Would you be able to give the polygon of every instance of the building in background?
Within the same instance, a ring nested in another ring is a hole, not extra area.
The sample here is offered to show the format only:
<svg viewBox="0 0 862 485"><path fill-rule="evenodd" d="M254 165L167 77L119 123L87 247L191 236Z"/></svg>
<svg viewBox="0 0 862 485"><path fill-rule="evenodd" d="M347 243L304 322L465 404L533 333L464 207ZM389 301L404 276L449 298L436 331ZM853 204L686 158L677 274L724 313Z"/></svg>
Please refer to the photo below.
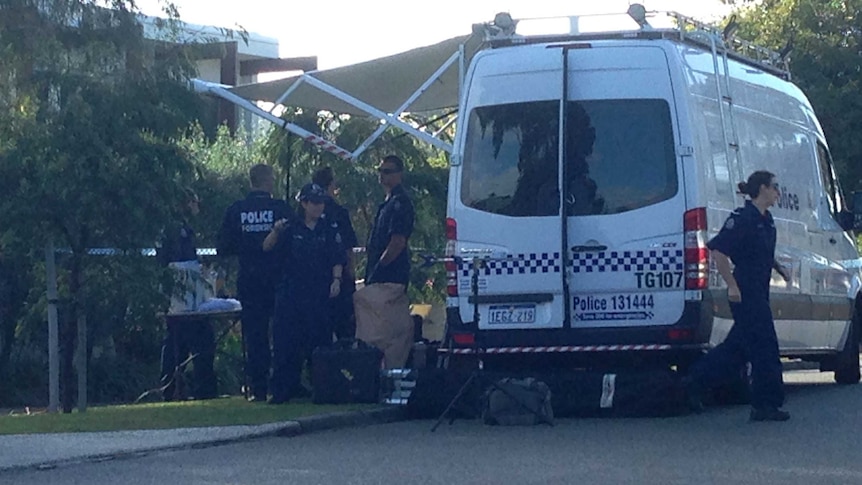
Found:
<svg viewBox="0 0 862 485"><path fill-rule="evenodd" d="M197 77L203 80L233 86L258 82L260 74L308 72L317 69L317 56L286 58L279 58L279 43L277 39L250 32L243 32L215 27L179 22L177 28L167 29L158 27L165 20L142 15L141 20L146 38L170 43L196 44ZM208 107L203 124L209 133L219 124L226 124L233 134L240 128L251 136L260 131L263 120L245 110L237 110L236 106L225 100L207 99Z"/></svg>

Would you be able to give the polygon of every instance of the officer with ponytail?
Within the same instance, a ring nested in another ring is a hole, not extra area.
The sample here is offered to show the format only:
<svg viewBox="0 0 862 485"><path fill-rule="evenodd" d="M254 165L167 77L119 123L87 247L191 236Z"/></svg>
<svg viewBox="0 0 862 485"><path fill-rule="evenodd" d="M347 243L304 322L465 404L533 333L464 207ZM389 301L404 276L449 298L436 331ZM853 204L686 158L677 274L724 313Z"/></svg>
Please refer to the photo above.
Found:
<svg viewBox="0 0 862 485"><path fill-rule="evenodd" d="M684 380L690 406L695 411L702 410L700 396L705 389L729 381L739 374L746 362L751 363L751 421L787 421L790 417L789 413L781 409L784 403L783 370L780 360L778 343L769 301L769 290L772 270L776 270L786 282L790 282L790 273L775 260L776 231L772 215L768 209L778 201L780 193L774 174L767 171L755 171L746 181L738 185L740 193L748 196L744 206L735 210L725 222L719 233L707 244L718 271L726 283L729 303L734 324L725 340L692 366L690 373Z"/></svg>

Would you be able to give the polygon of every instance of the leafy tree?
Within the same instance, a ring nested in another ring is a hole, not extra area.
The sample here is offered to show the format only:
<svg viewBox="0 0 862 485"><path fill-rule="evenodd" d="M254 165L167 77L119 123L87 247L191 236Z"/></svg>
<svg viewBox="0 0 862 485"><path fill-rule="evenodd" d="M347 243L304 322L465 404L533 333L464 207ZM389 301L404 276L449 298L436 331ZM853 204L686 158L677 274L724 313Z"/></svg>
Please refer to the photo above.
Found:
<svg viewBox="0 0 862 485"><path fill-rule="evenodd" d="M763 0L759 2L744 1L730 2L736 4L741 36L779 51L792 43L790 56L793 79L808 95L823 126L833 157L846 189L862 190L862 139L855 132L862 123L862 40L862 0Z"/></svg>
<svg viewBox="0 0 862 485"><path fill-rule="evenodd" d="M182 49L167 47L145 40L133 0L112 0L107 10L92 0L0 0L0 44L3 50L3 76L0 80L0 105L4 123L0 123L0 189L6 195L0 203L0 225L38 248L51 239L60 247L69 248L69 272L64 277L69 298L68 314L61 332L64 365L63 408L70 413L72 402L71 361L77 315L88 305L87 280L87 268L92 262L86 249L102 246L132 249L151 246L162 223L175 215L182 186L194 177L192 165L174 140L192 121L198 100L183 83L193 69L189 58Z"/></svg>

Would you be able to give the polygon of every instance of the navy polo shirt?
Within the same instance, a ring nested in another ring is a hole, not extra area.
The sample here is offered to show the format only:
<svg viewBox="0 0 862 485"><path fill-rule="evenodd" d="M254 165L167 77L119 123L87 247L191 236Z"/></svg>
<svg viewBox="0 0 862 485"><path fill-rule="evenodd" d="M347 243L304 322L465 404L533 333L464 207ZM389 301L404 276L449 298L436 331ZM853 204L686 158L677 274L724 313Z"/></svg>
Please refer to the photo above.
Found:
<svg viewBox="0 0 862 485"><path fill-rule="evenodd" d="M340 235L341 243L345 249L353 248L358 246L358 240L350 219L347 209L340 205L332 197L327 197L324 212L326 223L330 225L334 231Z"/></svg>
<svg viewBox="0 0 862 485"><path fill-rule="evenodd" d="M164 265L175 262L194 261L198 260L196 249L196 239L195 232L186 221L182 221L182 223L166 228L163 233L160 247L157 248L157 259Z"/></svg>
<svg viewBox="0 0 862 485"><path fill-rule="evenodd" d="M274 252L284 258L285 263L284 270L285 283L291 294L312 295L320 296L328 295L330 286L333 280L332 268L337 265L345 265L344 249L338 241L338 234L321 218L312 230L303 221L297 218L279 235L278 244Z"/></svg>
<svg viewBox="0 0 862 485"><path fill-rule="evenodd" d="M366 283L395 283L407 285L409 281L410 265L410 255L407 246L390 264L383 266L378 264L379 260L390 241L393 235L403 235L408 241L413 230L415 215L413 205L402 185L392 188L388 199L379 205L374 224L371 230L367 246L367 252L368 260L365 277Z"/></svg>
<svg viewBox="0 0 862 485"><path fill-rule="evenodd" d="M263 242L277 220L291 217L289 207L284 200L273 198L269 192L254 190L248 193L247 197L232 204L225 213L218 236L217 251L219 256L238 256L240 265L238 280L238 288L241 294L246 290L252 292L257 288L268 288L272 286L281 272L278 257L272 252L263 251Z"/></svg>
<svg viewBox="0 0 862 485"><path fill-rule="evenodd" d="M776 242L776 231L773 218L769 210L763 215L751 201L747 201L745 206L734 211L726 221L722 229L707 245L709 249L718 251L728 256L734 264L734 276L742 293L753 292L768 296L769 284L773 267Z"/></svg>

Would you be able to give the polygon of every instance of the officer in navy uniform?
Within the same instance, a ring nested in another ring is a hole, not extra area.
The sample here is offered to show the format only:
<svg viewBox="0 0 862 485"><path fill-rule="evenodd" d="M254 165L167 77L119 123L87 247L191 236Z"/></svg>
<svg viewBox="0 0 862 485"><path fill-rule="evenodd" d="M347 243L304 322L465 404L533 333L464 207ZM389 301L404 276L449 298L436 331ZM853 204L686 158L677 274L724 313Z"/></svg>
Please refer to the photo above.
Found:
<svg viewBox="0 0 862 485"><path fill-rule="evenodd" d="M391 155L384 158L378 170L380 180L387 193L385 201L379 206L367 245L368 262L366 268L365 283L370 284L388 282L402 284L406 288L409 282L410 264L410 252L407 244L413 229L415 216L413 204L401 182L402 173L404 169L403 161L397 156Z"/></svg>
<svg viewBox="0 0 862 485"><path fill-rule="evenodd" d="M734 320L734 325L725 340L692 366L690 373L684 380L688 394L689 403L694 411L701 411L700 396L704 389L728 381L739 374L746 362L751 362L751 421L784 421L790 418L789 413L781 409L784 402L784 395L779 348L769 301L770 274L774 268L788 283L790 279L789 272L775 261L776 231L772 216L767 209L776 203L780 196L779 187L772 172L756 171L745 182L739 184L740 192L750 197L743 207L733 212L719 233L707 245L716 263L716 268L727 284L729 304ZM734 266L731 272L731 260Z"/></svg>
<svg viewBox="0 0 862 485"><path fill-rule="evenodd" d="M332 326L337 338L342 339L354 338L356 329L353 306L353 295L356 289L353 268L353 248L358 246L358 241L347 209L340 205L335 199L337 187L331 167L326 167L316 171L312 177L312 183L319 185L326 191L327 195L324 212L325 221L340 235L341 243L345 250L345 263L340 293L332 302L331 313Z"/></svg>
<svg viewBox="0 0 862 485"><path fill-rule="evenodd" d="M168 331L163 341L161 360L161 381L164 387L162 392L166 401L176 399L175 392L174 373L177 365L186 359L190 352L196 354L194 361L194 397L198 399L209 399L217 396L217 379L214 371L215 339L212 325L205 318L188 320L168 326ZM183 219L177 224L169 225L163 232L159 247L156 250L156 259L165 266L188 261L198 261L195 232L188 221L199 213L200 198L189 188L183 192L186 200L182 210Z"/></svg>
<svg viewBox="0 0 862 485"><path fill-rule="evenodd" d="M290 211L286 201L271 197L275 180L272 166L258 163L249 170L251 190L245 198L234 203L226 211L218 238L218 256L239 256L239 273L237 282L238 298L242 305L242 332L246 351L245 374L251 389L247 391L249 400L266 402L271 358L269 331L274 309L276 285L281 273L280 261L276 254L263 251L263 241L272 229L276 221L290 217Z"/></svg>
<svg viewBox="0 0 862 485"><path fill-rule="evenodd" d="M190 189L184 190L185 204L182 208L182 219L178 223L170 224L163 230L159 246L156 250L156 259L165 266L173 262L194 261L198 260L196 249L196 234L189 222L189 218L196 216L199 212L199 198L195 192Z"/></svg>
<svg viewBox="0 0 862 485"><path fill-rule="evenodd" d="M297 216L291 223L285 220L277 221L262 245L265 251L274 251L285 260L282 285L279 287L273 329L273 349L272 404L280 404L303 394L304 389L301 384L302 365L311 358L312 351L317 347L331 344L333 331L330 324L329 311L332 299L339 295L345 258L339 235L322 217L327 196L323 188L315 184L305 184L297 196L300 203Z"/></svg>
<svg viewBox="0 0 862 485"><path fill-rule="evenodd" d="M415 216L414 207L402 183L404 163L398 156L390 155L383 158L378 168L379 181L386 191L386 200L379 206L367 245L367 263L365 275L365 287L354 294L354 305L356 314L357 338L380 349L384 354L385 368L400 368L405 366L413 343L413 321L409 313L409 301L406 294L410 273L410 254L408 242L413 230Z"/></svg>

